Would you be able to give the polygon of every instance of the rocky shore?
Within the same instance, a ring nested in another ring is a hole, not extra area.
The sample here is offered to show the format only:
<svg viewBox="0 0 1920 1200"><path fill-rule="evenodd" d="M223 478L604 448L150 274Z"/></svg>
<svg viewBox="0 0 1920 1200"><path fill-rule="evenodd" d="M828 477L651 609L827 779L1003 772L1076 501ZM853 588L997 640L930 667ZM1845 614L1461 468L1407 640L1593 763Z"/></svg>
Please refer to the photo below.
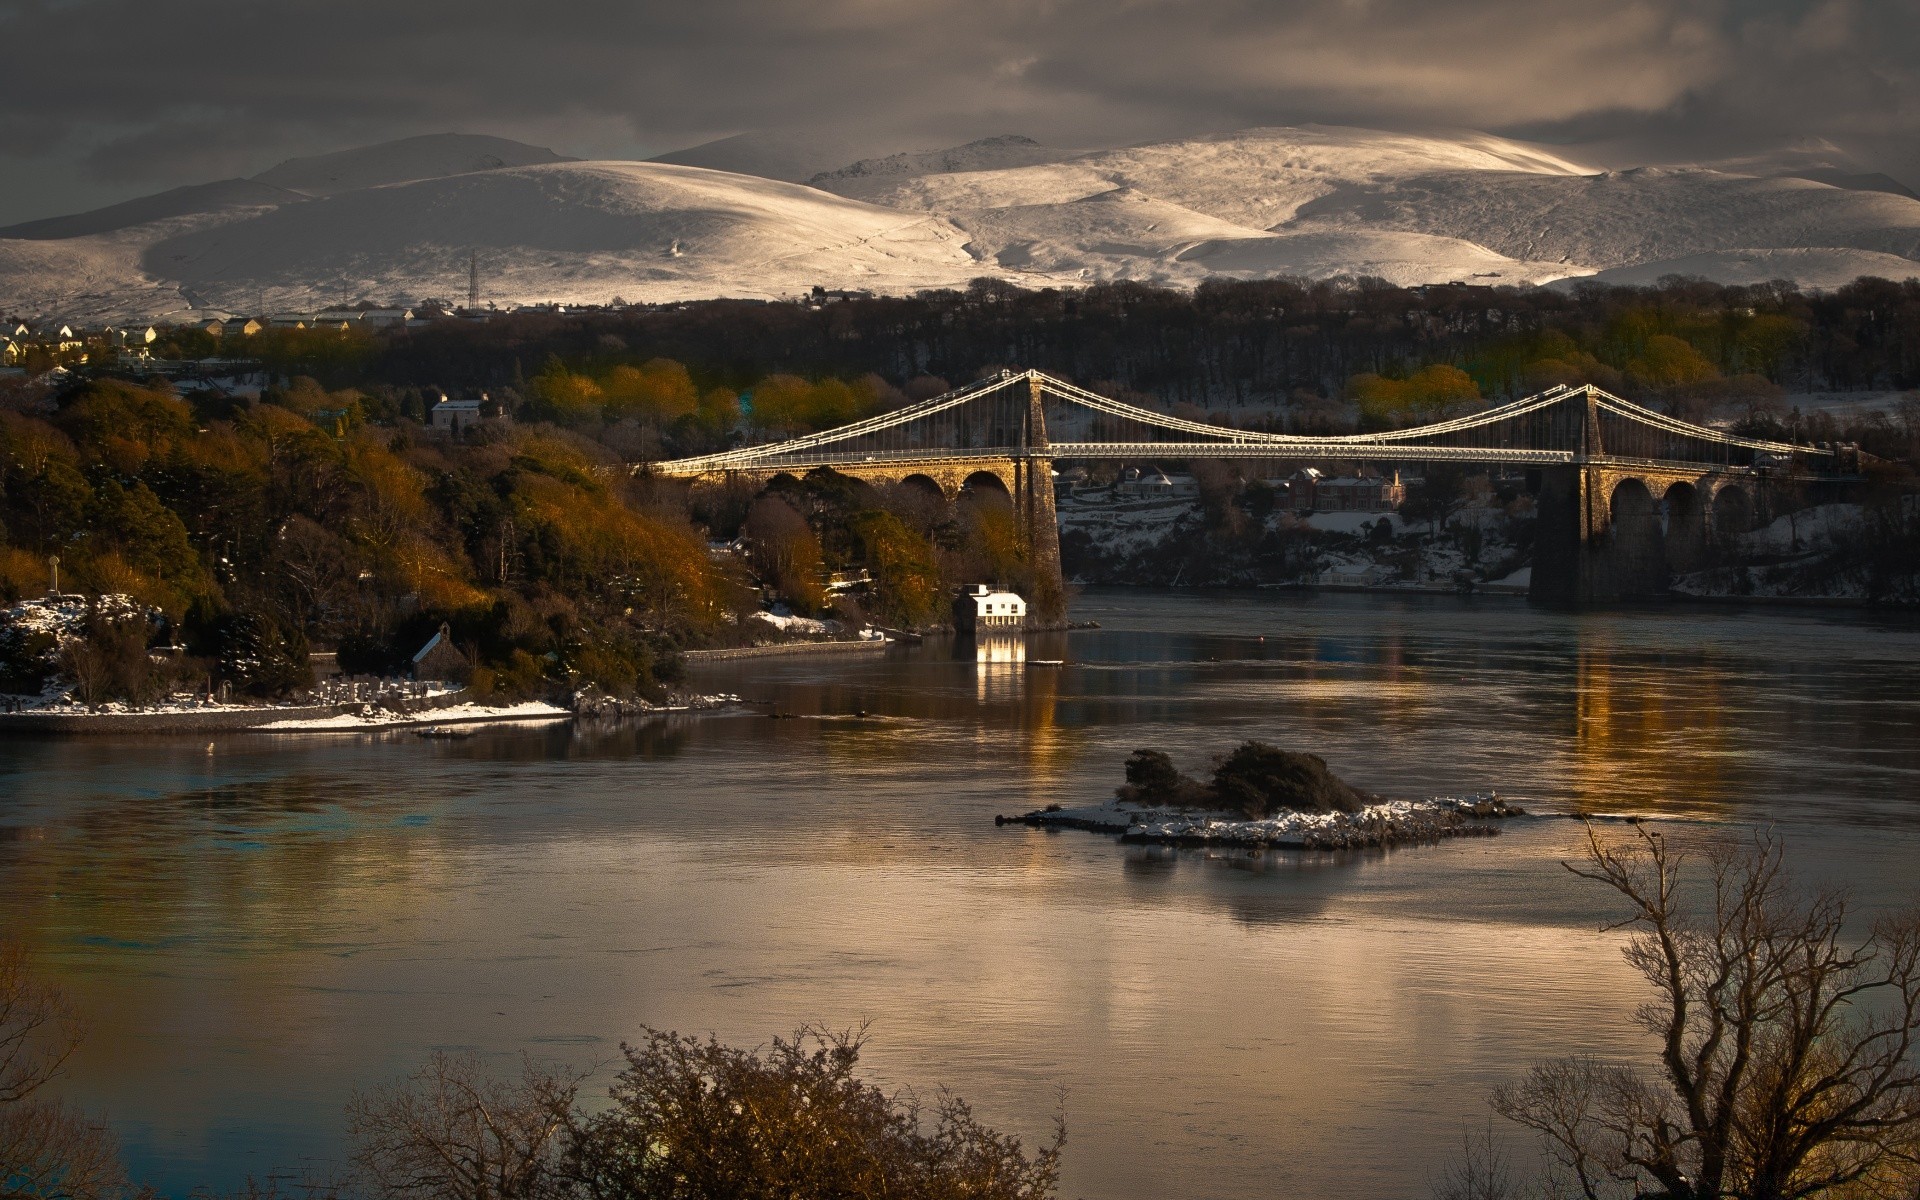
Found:
<svg viewBox="0 0 1920 1200"><path fill-rule="evenodd" d="M1526 815L1525 810L1490 793L1465 796L1383 801L1354 812L1294 812L1252 820L1216 811L1145 805L1123 800L1072 808L1054 806L1017 815L995 817L995 824L1082 830L1115 835L1127 842L1185 846L1222 846L1311 850L1371 848L1430 843L1449 838L1492 836L1500 831L1497 822Z"/></svg>

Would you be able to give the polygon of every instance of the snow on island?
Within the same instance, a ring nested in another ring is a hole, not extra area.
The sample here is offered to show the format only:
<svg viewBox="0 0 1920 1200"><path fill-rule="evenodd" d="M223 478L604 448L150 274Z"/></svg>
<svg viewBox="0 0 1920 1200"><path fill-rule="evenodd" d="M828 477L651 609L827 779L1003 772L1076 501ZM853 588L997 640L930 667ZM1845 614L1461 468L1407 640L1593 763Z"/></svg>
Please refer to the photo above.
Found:
<svg viewBox="0 0 1920 1200"><path fill-rule="evenodd" d="M1166 753L1148 748L1135 749L1124 765L1126 780L1104 804L1073 808L1056 805L1015 817L996 817L996 824L1075 828L1122 835L1122 840L1181 845L1222 845L1300 849L1342 849L1384 846L1497 833L1489 821L1525 814L1492 793L1413 800L1395 799L1361 791L1335 775L1321 757L1250 740L1213 760L1211 780L1204 782L1181 773Z"/></svg>
<svg viewBox="0 0 1920 1200"><path fill-rule="evenodd" d="M1120 835L1121 841L1172 845L1321 850L1372 848L1498 834L1498 826L1489 822L1526 815L1525 810L1500 799L1495 793L1384 801L1350 812L1287 812L1253 820L1220 811L1147 805L1120 799L1079 807L1052 806L1015 816L996 816L996 825L1016 824L1044 828L1065 828Z"/></svg>

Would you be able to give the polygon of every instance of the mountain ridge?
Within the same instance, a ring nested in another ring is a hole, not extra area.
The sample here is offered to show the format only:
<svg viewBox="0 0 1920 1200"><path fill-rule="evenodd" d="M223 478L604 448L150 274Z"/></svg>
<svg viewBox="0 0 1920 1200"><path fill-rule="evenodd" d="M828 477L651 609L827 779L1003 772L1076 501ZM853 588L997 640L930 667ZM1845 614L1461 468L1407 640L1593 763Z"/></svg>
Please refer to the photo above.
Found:
<svg viewBox="0 0 1920 1200"><path fill-rule="evenodd" d="M0 310L78 318L153 319L197 306L312 308L354 297L408 302L463 294L468 263L477 254L485 298L498 303L686 300L709 296L791 297L817 286L896 292L959 286L982 275L1026 286L1071 286L1116 279L1190 288L1210 278L1375 275L1402 286L1469 278L1497 284L1538 284L1581 277L1642 282L1672 271L1741 280L1772 269L1823 288L1849 269L1920 277L1920 201L1887 189L1845 188L1807 179L1804 172L1855 165L1828 147L1795 148L1745 164L1753 174L1695 165L1599 170L1553 149L1468 130L1421 134L1325 125L1259 128L1089 151L1052 148L1011 133L941 149L857 158L802 183L665 159L581 161L544 148L480 135L433 135L283 162L251 178L182 188L95 211L0 229ZM778 146L763 138L706 143L750 156Z"/></svg>

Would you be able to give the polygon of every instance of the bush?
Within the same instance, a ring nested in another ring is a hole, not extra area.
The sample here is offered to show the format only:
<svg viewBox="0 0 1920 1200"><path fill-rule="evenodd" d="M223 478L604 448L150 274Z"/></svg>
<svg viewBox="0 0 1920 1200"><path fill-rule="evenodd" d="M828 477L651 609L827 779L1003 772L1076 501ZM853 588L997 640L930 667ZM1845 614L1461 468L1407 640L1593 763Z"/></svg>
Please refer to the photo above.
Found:
<svg viewBox="0 0 1920 1200"><path fill-rule="evenodd" d="M1365 807L1369 799L1333 774L1320 756L1283 750L1263 742L1247 740L1217 764L1212 781L1214 793L1222 807L1251 819L1266 817L1281 811L1356 812Z"/></svg>
<svg viewBox="0 0 1920 1200"><path fill-rule="evenodd" d="M1125 762L1126 783L1115 791L1120 800L1192 808L1212 808L1234 813L1246 819L1261 819L1282 812L1358 812L1372 800L1333 775L1321 757L1283 750L1251 739L1217 761L1210 784L1203 784L1179 772L1167 754L1153 749L1136 749Z"/></svg>
<svg viewBox="0 0 1920 1200"><path fill-rule="evenodd" d="M896 1200L1037 1200L1055 1194L1064 1129L1058 1121L1052 1141L1029 1157L1019 1141L981 1125L962 1100L942 1091L928 1113L911 1094L893 1097L855 1076L861 1038L804 1030L761 1053L651 1030L644 1045L623 1047L627 1065L611 1089L611 1106L590 1115L575 1104L581 1073L543 1071L526 1062L517 1080L489 1077L476 1058L438 1055L407 1081L355 1097L348 1110L361 1179L380 1200L770 1200L794 1198L887 1197Z"/></svg>
<svg viewBox="0 0 1920 1200"><path fill-rule="evenodd" d="M612 1088L612 1109L578 1124L569 1153L569 1172L585 1195L597 1199L660 1197L691 1200L773 1197L977 1197L983 1200L1023 1200L1054 1195L1065 1126L1059 1126L1051 1143L1029 1158L1019 1141L979 1124L964 1101L942 1091L928 1119L917 1099L893 1097L855 1076L862 1038L803 1030L762 1053L652 1030L644 1045L623 1047L628 1064Z"/></svg>
<svg viewBox="0 0 1920 1200"><path fill-rule="evenodd" d="M1116 790L1116 795L1123 800L1151 804L1168 804L1186 807L1204 807L1213 803L1213 796L1205 786L1178 771L1168 754L1157 750L1143 748L1134 750L1125 763L1126 783Z"/></svg>

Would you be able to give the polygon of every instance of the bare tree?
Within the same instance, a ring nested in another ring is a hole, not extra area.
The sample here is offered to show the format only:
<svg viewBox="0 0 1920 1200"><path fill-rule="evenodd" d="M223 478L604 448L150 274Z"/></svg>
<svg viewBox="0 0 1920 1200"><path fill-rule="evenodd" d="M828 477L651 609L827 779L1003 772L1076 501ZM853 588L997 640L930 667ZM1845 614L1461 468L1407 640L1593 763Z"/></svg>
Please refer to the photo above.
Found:
<svg viewBox="0 0 1920 1200"><path fill-rule="evenodd" d="M1538 1064L1522 1082L1495 1091L1495 1111L1541 1134L1551 1156L1586 1200L1618 1196L1657 1196L1688 1200L1798 1200L1803 1197L1912 1196L1917 1178L1913 1150L1920 1137L1920 1073L1913 1051L1920 1020L1920 913L1884 916L1856 935L1847 896L1835 890L1803 891L1790 877L1779 840L1761 833L1747 846L1705 857L1706 895L1697 907L1683 900L1686 859L1657 832L1640 827L1631 841L1607 845L1590 828L1587 859L1567 869L1611 888L1628 901L1632 914L1614 927L1634 930L1625 955L1654 991L1638 1020L1658 1041L1658 1072L1577 1057Z"/></svg>
<svg viewBox="0 0 1920 1200"><path fill-rule="evenodd" d="M1496 1138L1489 1119L1487 1127L1463 1131L1459 1156L1446 1164L1438 1176L1431 1181L1430 1192L1434 1200L1518 1200L1522 1193L1515 1177L1510 1159Z"/></svg>
<svg viewBox="0 0 1920 1200"><path fill-rule="evenodd" d="M111 1135L95 1121L40 1093L76 1049L81 1034L69 1002L57 989L38 980L31 971L24 948L16 943L0 943L0 1200L107 1200L130 1191Z"/></svg>
<svg viewBox="0 0 1920 1200"><path fill-rule="evenodd" d="M423 1068L398 1085L356 1095L348 1106L349 1129L357 1144L353 1160L376 1194L396 1200L521 1200L553 1194L557 1182L554 1171L581 1076L541 1071L527 1060L517 1082L489 1076L476 1056L435 1053Z"/></svg>

